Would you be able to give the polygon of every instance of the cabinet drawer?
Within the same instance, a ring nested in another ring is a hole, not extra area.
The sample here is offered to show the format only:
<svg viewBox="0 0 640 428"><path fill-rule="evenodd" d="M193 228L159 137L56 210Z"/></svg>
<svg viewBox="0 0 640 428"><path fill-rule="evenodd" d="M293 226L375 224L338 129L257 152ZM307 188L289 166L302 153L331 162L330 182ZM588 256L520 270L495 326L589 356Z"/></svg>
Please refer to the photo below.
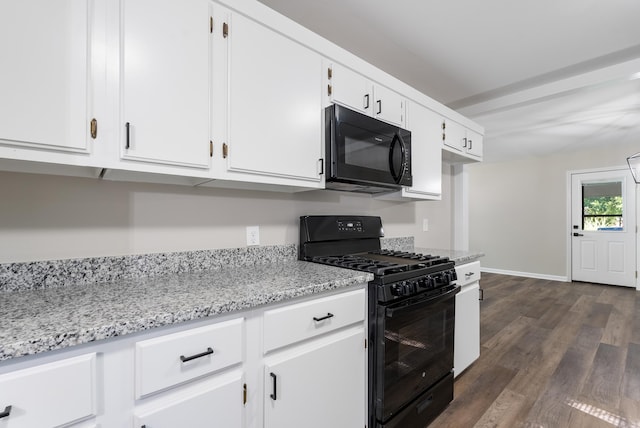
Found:
<svg viewBox="0 0 640 428"><path fill-rule="evenodd" d="M135 345L135 368L136 398L167 388L242 362L244 337L243 330L244 319L240 318L208 326L193 329L139 342Z"/></svg>
<svg viewBox="0 0 640 428"><path fill-rule="evenodd" d="M325 297L266 311L264 315L264 351L267 352L280 347L335 330L339 328L363 321L365 317L365 290L361 289L341 294Z"/></svg>
<svg viewBox="0 0 640 428"><path fill-rule="evenodd" d="M456 271L457 277L457 285L463 286L471 283L480 280L481 275L480 268L480 261L469 263L454 267Z"/></svg>
<svg viewBox="0 0 640 428"><path fill-rule="evenodd" d="M0 420L0 426L13 428L46 427L60 426L96 415L96 354L89 354L10 373L0 376L0 413L9 411L9 415Z"/></svg>

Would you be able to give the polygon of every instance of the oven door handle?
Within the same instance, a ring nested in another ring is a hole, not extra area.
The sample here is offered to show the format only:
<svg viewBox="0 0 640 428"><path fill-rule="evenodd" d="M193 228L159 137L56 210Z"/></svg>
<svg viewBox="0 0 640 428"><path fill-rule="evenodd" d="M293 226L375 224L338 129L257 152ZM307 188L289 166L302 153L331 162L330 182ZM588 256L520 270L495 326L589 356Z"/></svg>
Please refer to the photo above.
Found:
<svg viewBox="0 0 640 428"><path fill-rule="evenodd" d="M409 308L421 305L428 304L433 304L438 303L453 297L460 291L461 287L460 286L456 286L448 291L440 295L433 297L422 298L414 299L410 299L391 306L387 307L385 311L385 317L392 318L395 312L405 310Z"/></svg>

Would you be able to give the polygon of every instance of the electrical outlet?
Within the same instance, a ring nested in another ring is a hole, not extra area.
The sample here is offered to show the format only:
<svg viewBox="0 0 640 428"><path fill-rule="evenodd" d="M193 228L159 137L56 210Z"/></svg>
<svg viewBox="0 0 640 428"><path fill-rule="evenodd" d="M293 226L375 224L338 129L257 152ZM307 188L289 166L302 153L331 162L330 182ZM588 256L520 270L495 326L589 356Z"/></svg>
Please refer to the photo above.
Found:
<svg viewBox="0 0 640 428"><path fill-rule="evenodd" d="M247 245L250 246L258 245L260 244L259 233L259 226L247 226L246 229L246 237Z"/></svg>
<svg viewBox="0 0 640 428"><path fill-rule="evenodd" d="M422 227L424 232L428 231L429 227L428 220L429 219L425 218L423 220L423 227Z"/></svg>

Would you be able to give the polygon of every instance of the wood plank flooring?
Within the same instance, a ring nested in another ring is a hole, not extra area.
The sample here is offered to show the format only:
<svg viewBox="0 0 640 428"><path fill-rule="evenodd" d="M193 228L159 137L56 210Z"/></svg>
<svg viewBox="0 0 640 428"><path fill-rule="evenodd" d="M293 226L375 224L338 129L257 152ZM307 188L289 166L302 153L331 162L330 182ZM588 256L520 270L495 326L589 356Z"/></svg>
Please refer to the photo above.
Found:
<svg viewBox="0 0 640 428"><path fill-rule="evenodd" d="M480 282L485 294L481 306L481 357L455 381L453 403L428 427L432 428L501 427L551 428L562 427L598 428L613 427L640 428L640 293L634 289L577 282L569 283L484 273Z"/></svg>

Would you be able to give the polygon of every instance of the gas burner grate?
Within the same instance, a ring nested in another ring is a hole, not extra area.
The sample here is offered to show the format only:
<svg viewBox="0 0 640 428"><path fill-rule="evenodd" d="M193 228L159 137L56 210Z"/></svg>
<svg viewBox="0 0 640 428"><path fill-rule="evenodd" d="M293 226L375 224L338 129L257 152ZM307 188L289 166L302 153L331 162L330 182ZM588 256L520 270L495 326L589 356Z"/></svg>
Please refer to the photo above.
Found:
<svg viewBox="0 0 640 428"><path fill-rule="evenodd" d="M370 272L380 276L393 273L402 272L408 270L409 266L392 262L369 259L365 257L349 255L342 256L320 256L312 258L313 262L325 264L362 271Z"/></svg>

